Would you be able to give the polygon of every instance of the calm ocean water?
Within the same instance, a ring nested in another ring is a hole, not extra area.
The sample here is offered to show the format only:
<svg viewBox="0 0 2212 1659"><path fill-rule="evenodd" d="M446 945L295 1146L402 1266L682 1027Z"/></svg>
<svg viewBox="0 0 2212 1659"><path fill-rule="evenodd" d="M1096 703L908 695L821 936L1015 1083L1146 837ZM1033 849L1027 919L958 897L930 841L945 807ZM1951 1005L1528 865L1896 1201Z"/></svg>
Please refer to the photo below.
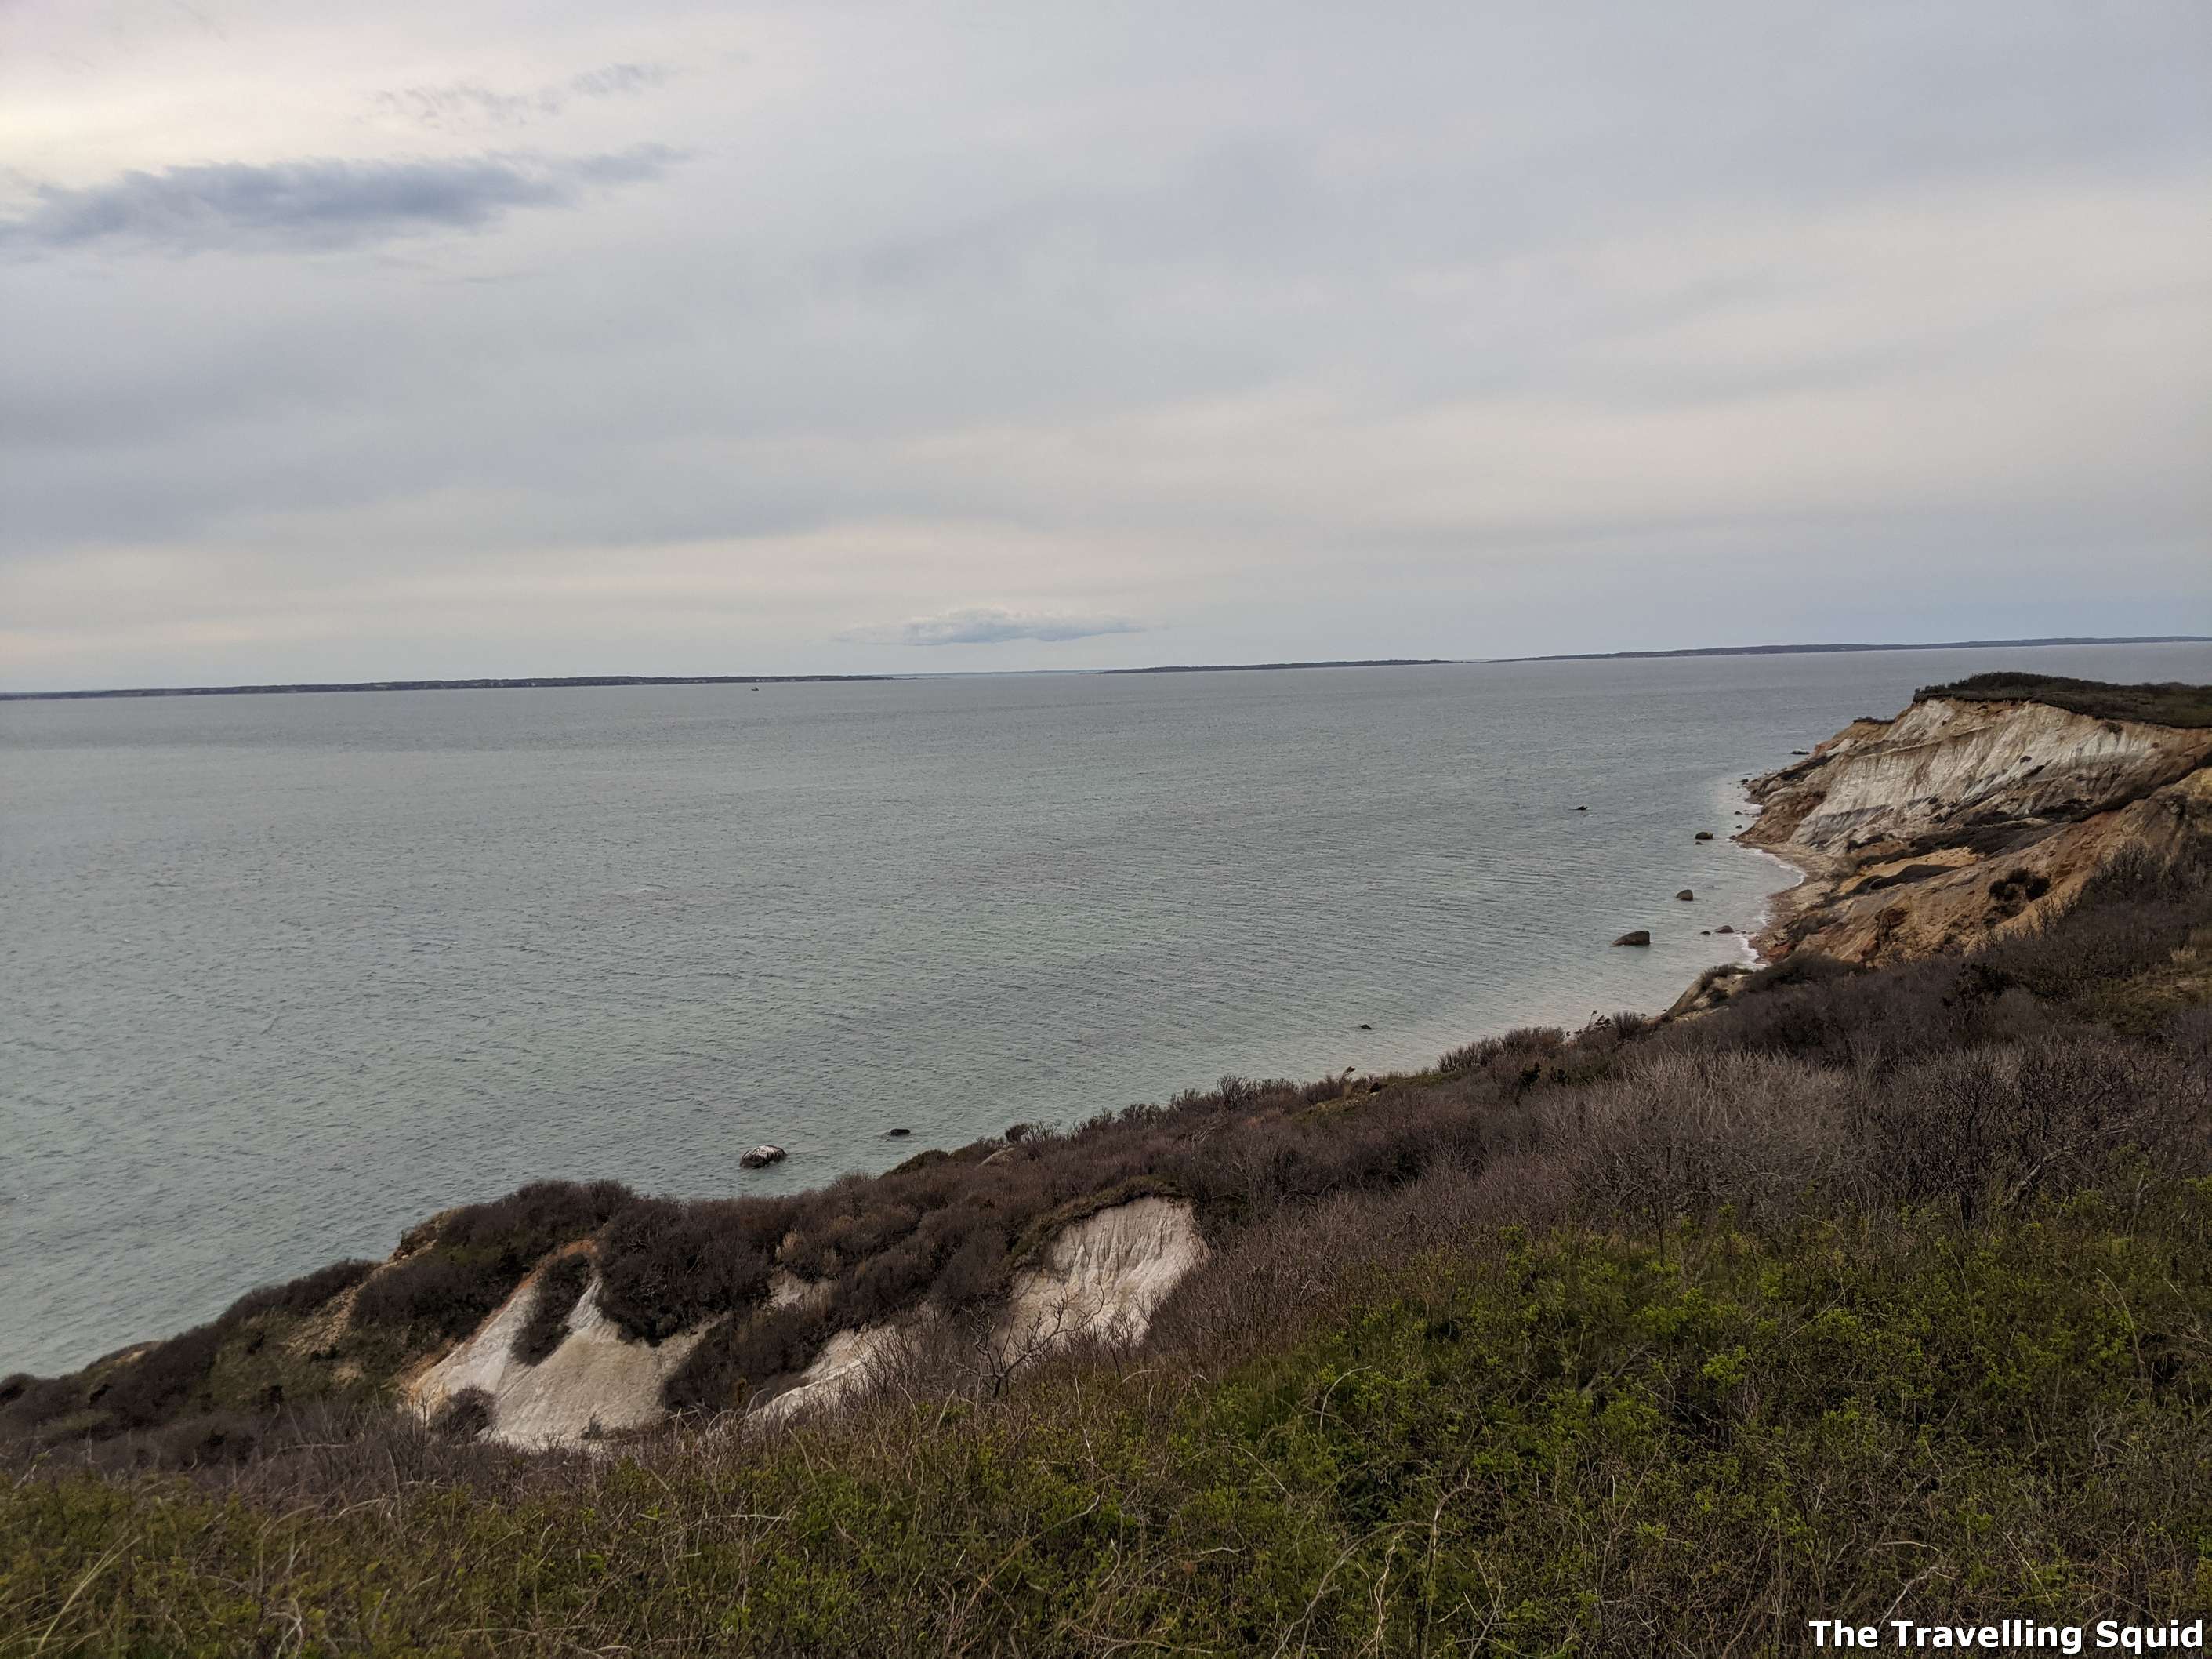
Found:
<svg viewBox="0 0 2212 1659"><path fill-rule="evenodd" d="M246 1287L349 1255L383 1255L422 1215L543 1176L608 1177L679 1194L787 1190L1031 1120L1063 1121L1243 1073L1298 1075L1421 1063L1471 1035L1667 1003L1698 969L1736 948L1699 928L1755 923L1782 867L1728 843L1737 782L1863 713L1893 713L1917 684L2008 665L2112 678L2212 679L2212 647L2161 647L1115 677L1003 677L835 685L347 695L0 705L0 1370L55 1370L211 1316ZM738 1154L763 1139L791 1148L781 1170L743 1174ZM1630 927L1653 930L1649 952L1607 948Z"/></svg>

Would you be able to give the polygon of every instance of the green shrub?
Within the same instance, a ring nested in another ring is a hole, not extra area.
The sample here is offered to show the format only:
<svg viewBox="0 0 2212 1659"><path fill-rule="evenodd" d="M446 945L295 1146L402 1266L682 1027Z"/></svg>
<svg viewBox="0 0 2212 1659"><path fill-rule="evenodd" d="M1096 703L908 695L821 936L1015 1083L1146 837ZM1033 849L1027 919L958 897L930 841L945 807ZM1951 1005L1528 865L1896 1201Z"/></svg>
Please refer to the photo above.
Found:
<svg viewBox="0 0 2212 1659"><path fill-rule="evenodd" d="M1937 697L1971 701L2033 701L2096 718L2132 720L2184 728L2212 727L2212 687L2173 682L2124 685L2016 672L1993 672L1973 676L1957 682L1923 688L1914 694L1915 702Z"/></svg>

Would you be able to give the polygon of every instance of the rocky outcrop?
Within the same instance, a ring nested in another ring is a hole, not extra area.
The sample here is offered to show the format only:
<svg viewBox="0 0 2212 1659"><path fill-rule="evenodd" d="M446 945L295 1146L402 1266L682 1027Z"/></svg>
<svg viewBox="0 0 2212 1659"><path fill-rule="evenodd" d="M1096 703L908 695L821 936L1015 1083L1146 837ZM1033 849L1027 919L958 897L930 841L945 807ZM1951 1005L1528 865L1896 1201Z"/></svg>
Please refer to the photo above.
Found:
<svg viewBox="0 0 2212 1659"><path fill-rule="evenodd" d="M1962 699L1926 695L1893 720L1857 720L1802 758L1747 785L1759 816L1735 839L1797 864L1808 880L1783 896L1756 945L1770 959L1803 949L1867 963L1969 945L2068 903L2091 873L2130 845L2164 854L2212 830L2212 731L2100 717L2035 702Z"/></svg>

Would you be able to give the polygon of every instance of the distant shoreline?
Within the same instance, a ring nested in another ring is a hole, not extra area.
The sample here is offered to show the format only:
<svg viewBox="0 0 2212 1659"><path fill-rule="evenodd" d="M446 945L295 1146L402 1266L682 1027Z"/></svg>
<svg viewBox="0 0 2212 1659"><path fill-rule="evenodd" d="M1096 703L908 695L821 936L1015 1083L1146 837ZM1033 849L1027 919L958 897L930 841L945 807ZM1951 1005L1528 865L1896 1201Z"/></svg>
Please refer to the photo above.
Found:
<svg viewBox="0 0 2212 1659"><path fill-rule="evenodd" d="M978 674L1018 672L1085 672L1103 676L1250 672L1307 669L1450 665L1468 664L1622 660L1856 653L2212 642L2209 635L2157 635L2154 636L2078 636L1918 642L1756 645L1599 653L1560 653L1498 659L1376 659L1160 665L1077 671L968 671ZM623 675L374 681L369 682L0 692L0 702L48 701L396 691L871 683L940 677L934 674L817 674L783 675L651 676Z"/></svg>
<svg viewBox="0 0 2212 1659"><path fill-rule="evenodd" d="M857 674L686 676L680 677L605 676L412 680L371 682L14 692L0 692L0 701L71 700L396 691L545 689L871 682L898 678L894 676Z"/></svg>
<svg viewBox="0 0 2212 1659"><path fill-rule="evenodd" d="M2063 636L2013 639L1967 640L1925 642L1789 644L1551 654L1493 659L1500 661L1522 662L1641 659L1761 655L2040 647L2071 646L2142 645L2172 643L2212 643L2212 635L2160 635L2156 636Z"/></svg>
<svg viewBox="0 0 2212 1659"><path fill-rule="evenodd" d="M1451 665L1468 660L1448 659L1375 659L1208 665L1175 665L1108 669L1091 671L1101 675L1130 675L1264 672L1282 670L1395 666Z"/></svg>

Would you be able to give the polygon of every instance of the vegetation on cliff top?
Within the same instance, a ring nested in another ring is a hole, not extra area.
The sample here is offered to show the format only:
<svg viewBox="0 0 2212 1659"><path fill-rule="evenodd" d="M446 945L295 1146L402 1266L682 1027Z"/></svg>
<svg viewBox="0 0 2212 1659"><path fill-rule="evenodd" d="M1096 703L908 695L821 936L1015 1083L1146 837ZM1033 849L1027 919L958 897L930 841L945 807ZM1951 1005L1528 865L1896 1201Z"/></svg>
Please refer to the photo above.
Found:
<svg viewBox="0 0 2212 1659"><path fill-rule="evenodd" d="M2130 859L2039 930L1978 953L1870 970L1793 957L1694 1022L1614 1020L1480 1042L1380 1089L1244 1083L1023 1139L1008 1158L927 1154L896 1174L770 1205L658 1206L614 1189L542 1188L439 1220L415 1243L504 1273L523 1244L580 1226L635 1257L633 1320L690 1298L746 1299L770 1249L833 1280L848 1312L898 1285L980 1296L1072 1206L1138 1180L1192 1197L1217 1248L1165 1306L1144 1350L1066 1354L1011 1379L981 1370L957 1324L849 1411L793 1428L677 1425L596 1456L526 1456L431 1431L345 1393L258 1408L223 1390L282 1341L308 1291L261 1292L156 1370L204 1379L224 1408L130 1414L154 1426L82 1440L20 1378L3 1386L17 1477L0 1496L0 1635L64 1652L1099 1652L1142 1646L1211 1651L1615 1653L1794 1650L1810 1616L2191 1615L2212 1595L2212 871ZM726 1403L805 1344L791 1314L743 1302L693 1406ZM130 1369L65 1407L99 1414Z"/></svg>
<svg viewBox="0 0 2212 1659"><path fill-rule="evenodd" d="M1186 1333L1144 1365L1064 1364L991 1408L885 1399L764 1443L663 1435L616 1459L516 1457L388 1419L353 1437L303 1423L284 1449L216 1477L112 1480L49 1472L0 1498L0 1626L62 1652L1102 1654L1117 1651L1647 1655L1802 1650L1806 1618L1982 1618L1991 1607L2050 1620L2195 1613L2212 1590L2212 1441L2197 1360L2212 1328L2212 1192L2139 1171L1975 1234L1941 1212L1746 1227L1719 1207L1644 1233L1490 1227L1464 1177L1439 1172L1393 1200L1331 1207L1334 1250L1307 1228L1271 1231L1267 1242L1313 1289L1269 1275L1274 1338L1237 1358Z"/></svg>
<svg viewBox="0 0 2212 1659"><path fill-rule="evenodd" d="M1923 688L1915 693L1915 702L1938 697L1967 701L2033 701L2094 718L2130 720L2180 728L2212 728L2212 687L2177 682L2119 684L2015 672L1998 672L1975 675L1956 682Z"/></svg>

